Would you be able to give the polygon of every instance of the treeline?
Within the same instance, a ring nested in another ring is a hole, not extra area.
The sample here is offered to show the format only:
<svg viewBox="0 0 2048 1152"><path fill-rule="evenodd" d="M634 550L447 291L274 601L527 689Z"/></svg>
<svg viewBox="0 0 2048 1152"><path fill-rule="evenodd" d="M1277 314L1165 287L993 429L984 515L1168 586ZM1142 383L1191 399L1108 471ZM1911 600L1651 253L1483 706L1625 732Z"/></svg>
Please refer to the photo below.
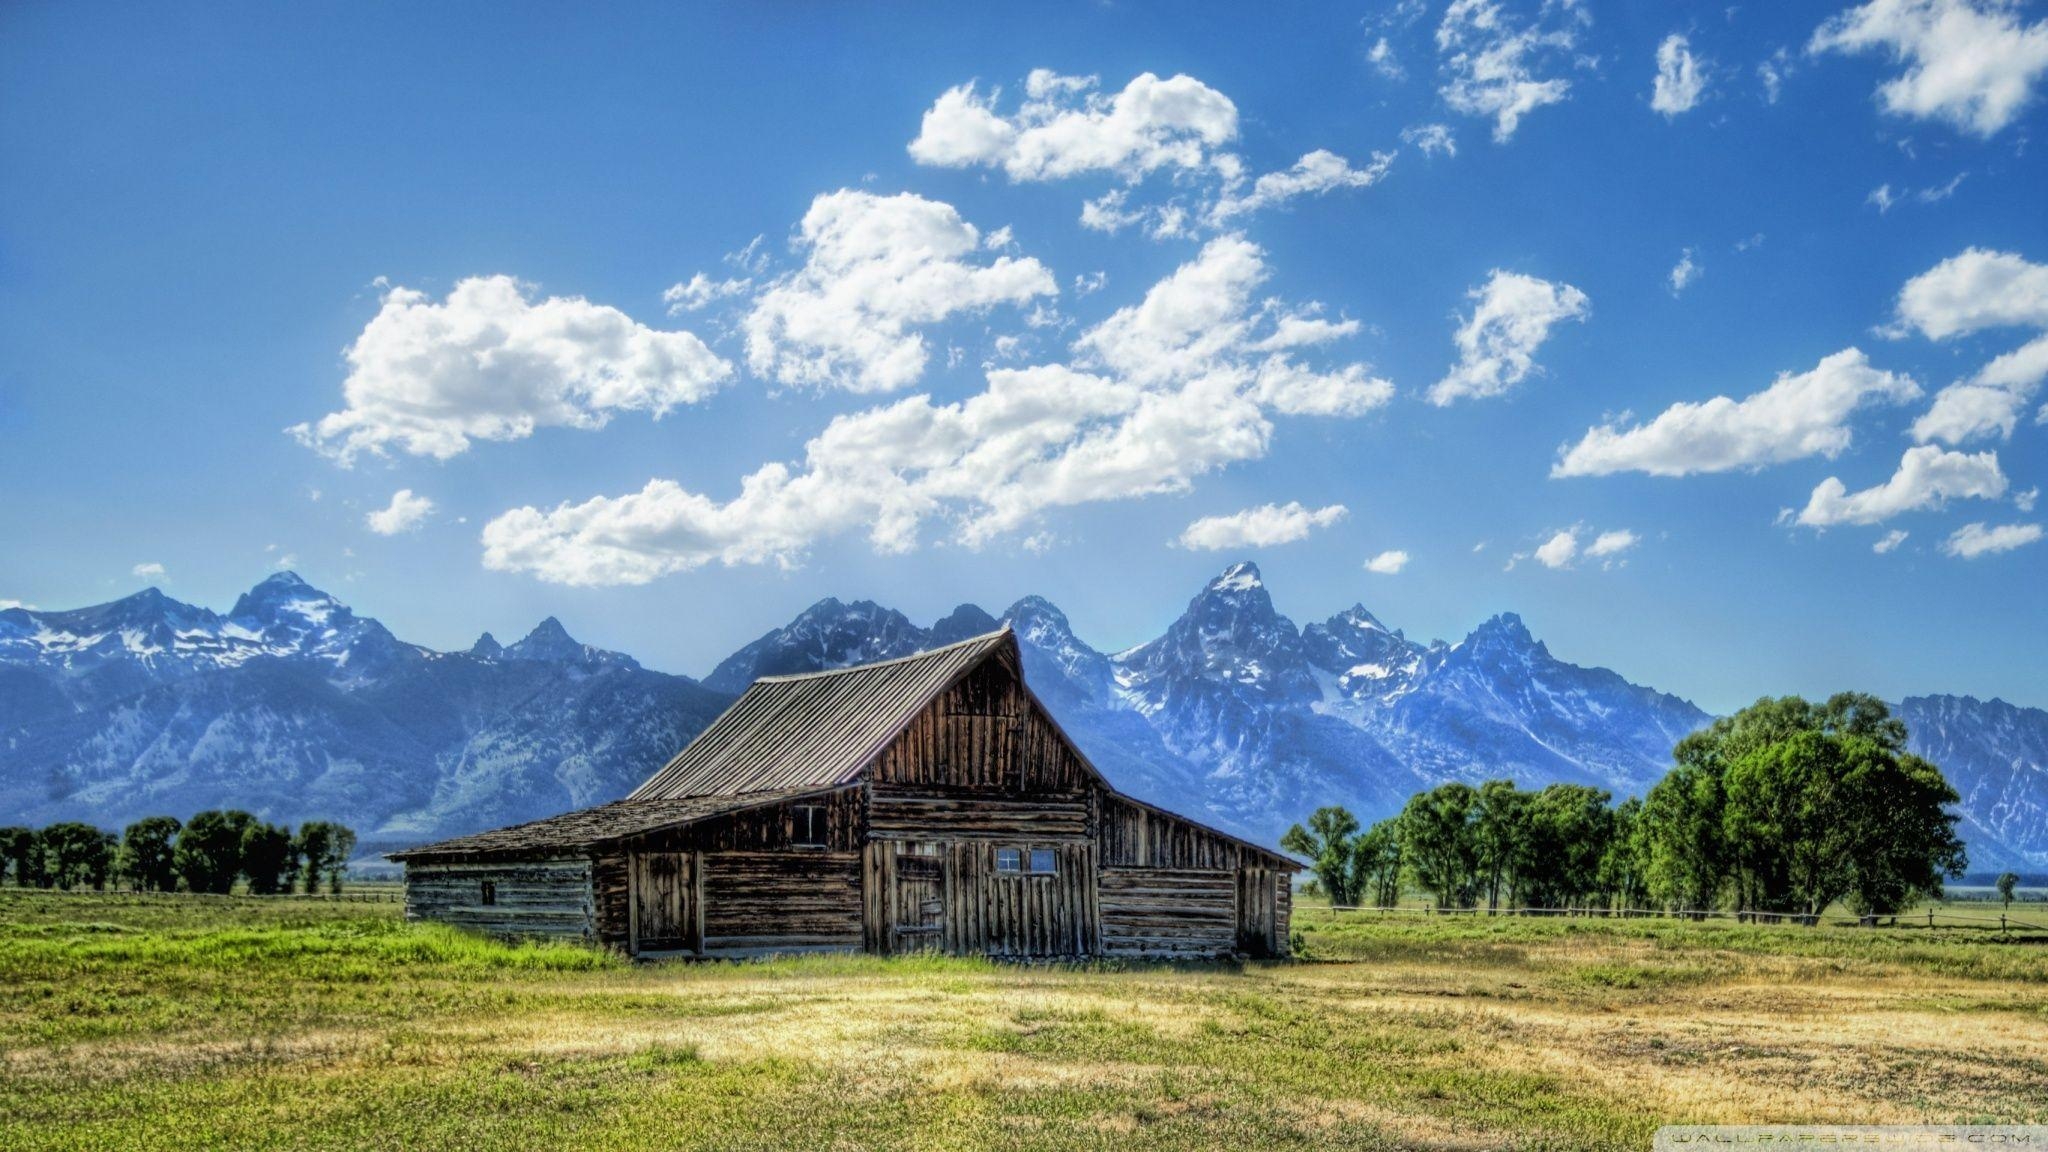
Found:
<svg viewBox="0 0 2048 1152"><path fill-rule="evenodd" d="M61 822L38 829L17 826L0 828L0 878L10 877L20 888L105 889L112 885L136 891L229 893L238 880L246 880L248 892L260 895L321 891L340 892L357 836L347 825L322 821L307 821L294 833L288 826L270 824L240 810L211 810L198 813L185 823L171 816L148 816L129 825L120 836L82 822Z"/></svg>
<svg viewBox="0 0 2048 1152"><path fill-rule="evenodd" d="M1960 799L1935 765L1906 751L1907 727L1873 696L1846 692L1817 705L1797 697L1766 699L1681 740L1674 750L1674 768L1644 796L1613 805L1609 792L1583 785L1555 784L1532 793L1504 780L1446 784L1412 797L1399 815L1365 829L1343 808L1324 808L1287 832L1281 846L1312 860L1317 883L1335 904L1391 906L1408 886L1445 908L1643 908L1816 916L1838 901L1864 916L1892 915L1962 875L1967 860L1949 807Z"/></svg>

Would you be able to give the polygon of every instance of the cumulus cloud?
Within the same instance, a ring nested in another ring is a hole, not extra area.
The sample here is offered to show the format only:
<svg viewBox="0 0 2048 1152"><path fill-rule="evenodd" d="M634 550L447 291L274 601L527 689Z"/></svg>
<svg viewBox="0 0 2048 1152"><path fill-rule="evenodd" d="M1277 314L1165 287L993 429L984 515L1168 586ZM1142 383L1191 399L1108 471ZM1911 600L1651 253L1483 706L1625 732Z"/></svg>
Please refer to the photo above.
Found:
<svg viewBox="0 0 2048 1152"><path fill-rule="evenodd" d="M1797 515L1798 524L1819 528L1845 524L1872 525L1904 513L1938 507L1953 498L1995 499L2005 493L2008 484L1994 452L1964 454L1929 445L1907 449L1894 475L1886 483L1851 493L1839 478L1829 477L1814 489L1806 507Z"/></svg>
<svg viewBox="0 0 2048 1152"><path fill-rule="evenodd" d="M1872 0L1834 16L1819 27L1807 45L1810 52L1885 53L1905 68L1876 91L1883 109L1894 115L1943 121L1980 137L1989 137L2013 122L2032 101L2034 84L2048 68L2048 20L2024 24L2017 6L1997 0Z"/></svg>
<svg viewBox="0 0 2048 1152"><path fill-rule="evenodd" d="M1098 77L1063 76L1043 68L1028 74L1023 104L1010 116L998 113L999 90L983 95L972 82L948 90L925 112L919 134L909 145L910 156L921 164L945 167L987 167L1000 169L1016 182L1052 180L1092 173L1110 173L1134 181L1160 169L1199 170L1212 165L1218 149L1236 138L1238 111L1228 97L1191 76L1179 75L1164 80L1147 71L1113 95L1098 91Z"/></svg>
<svg viewBox="0 0 2048 1152"><path fill-rule="evenodd" d="M1590 546L1584 551L1587 557L1609 557L1618 555L1632 549L1640 543L1640 537L1631 530L1613 530L1600 533Z"/></svg>
<svg viewBox="0 0 2048 1152"><path fill-rule="evenodd" d="M473 440L521 440L542 427L599 428L617 411L644 411L658 417L675 407L708 398L732 373L732 367L690 332L648 329L617 310L575 297L531 298L530 287L507 275L462 279L442 303L402 286L388 289L377 314L348 349L343 410L288 430L302 442L345 465L364 452L381 455L391 448L444 460L464 452Z"/></svg>
<svg viewBox="0 0 2048 1152"><path fill-rule="evenodd" d="M1442 155L1455 158L1457 152L1455 137L1449 126L1441 123L1425 123L1411 126L1402 130L1400 137L1403 142L1415 148L1427 156Z"/></svg>
<svg viewBox="0 0 2048 1152"><path fill-rule="evenodd" d="M1304 539L1316 530L1340 522L1348 513L1344 506L1335 504L1312 510L1297 501L1285 505L1265 504L1230 514L1204 517L1191 522L1176 540L1179 547L1192 550L1223 550L1274 546Z"/></svg>
<svg viewBox="0 0 2048 1152"><path fill-rule="evenodd" d="M1384 404L1393 388L1355 363L1318 371L1295 357L1349 335L1352 324L1321 321L1314 306L1293 308L1258 296L1267 274L1262 251L1239 236L1210 241L1197 256L1075 340L1067 363L990 370L984 392L944 405L922 395L836 418L806 445L801 464L769 463L744 479L736 496L723 502L661 479L625 496L505 512L483 530L485 565L569 584L639 583L706 564L797 563L816 541L860 527L879 552L916 548L928 521L950 522L954 539L970 547L1031 527L1051 508L1185 490L1203 473L1266 454L1273 434L1269 414L1358 414Z"/></svg>
<svg viewBox="0 0 2048 1152"><path fill-rule="evenodd" d="M1872 545L1872 551L1880 555L1892 552L1908 538L1909 534L1905 529L1894 529L1889 531Z"/></svg>
<svg viewBox="0 0 2048 1152"><path fill-rule="evenodd" d="M1534 550L1534 558L1548 568L1556 569L1568 567L1579 553L1578 531L1573 528L1559 531Z"/></svg>
<svg viewBox="0 0 2048 1152"><path fill-rule="evenodd" d="M1212 223L1222 224L1239 215L1279 205L1301 196L1321 195L1336 189L1368 187L1383 179L1396 157L1393 152L1375 152L1365 167L1353 167L1347 159L1332 152L1319 149L1303 156L1292 168L1260 176L1245 195L1224 193L1211 213Z"/></svg>
<svg viewBox="0 0 2048 1152"><path fill-rule="evenodd" d="M1895 332L1915 330L1933 339L1943 340L1988 329L2017 326L2048 329L2048 266L2031 263L2016 254L1971 248L1909 281L1900 292ZM1985 436L2009 437L2048 374L2048 336L2042 336L1989 362L1970 377L1944 388L1911 430L1918 442L1938 440L1954 445Z"/></svg>
<svg viewBox="0 0 2048 1152"><path fill-rule="evenodd" d="M1512 572L1522 560L1533 559L1547 568L1555 570L1572 568L1581 560L1599 560L1601 568L1612 568L1627 564L1624 554L1634 549L1642 540L1637 533L1624 528L1593 533L1583 525L1575 525L1555 532L1531 551L1513 553L1504 568ZM1583 542L1587 535L1593 536L1590 543Z"/></svg>
<svg viewBox="0 0 2048 1152"><path fill-rule="evenodd" d="M414 493L411 489L398 489L386 507L369 512L364 519L369 530L380 535L390 536L417 530L436 507L431 499Z"/></svg>
<svg viewBox="0 0 2048 1152"><path fill-rule="evenodd" d="M1569 98L1570 80L1537 74L1549 57L1569 53L1576 41L1569 27L1547 29L1514 19L1496 0L1452 0L1435 33L1443 77L1439 93L1451 109L1468 116L1493 118L1496 142L1510 141L1526 114ZM1577 12L1575 4L1557 5L1561 11Z"/></svg>
<svg viewBox="0 0 2048 1152"><path fill-rule="evenodd" d="M131 571L132 576L142 579L161 580L167 578L167 570L163 564L156 562L145 562L134 565Z"/></svg>
<svg viewBox="0 0 2048 1152"><path fill-rule="evenodd" d="M1706 73L1702 64L1691 52L1687 36L1673 32L1661 42L1656 53L1657 72L1654 78L1651 107L1669 119L1690 110L1700 102L1706 86Z"/></svg>
<svg viewBox="0 0 2048 1152"><path fill-rule="evenodd" d="M1675 296L1679 295L1696 280L1703 271L1694 259L1694 251L1689 247L1682 250L1680 259L1669 272L1667 280L1671 293Z"/></svg>
<svg viewBox="0 0 2048 1152"><path fill-rule="evenodd" d="M2013 550L2041 539L2044 531L2039 524L2018 524L1989 527L1980 521L1958 528L1943 544L1943 551L1949 555L1964 559L1972 559Z"/></svg>
<svg viewBox="0 0 2048 1152"><path fill-rule="evenodd" d="M962 313L978 313L1002 304L1021 305L1059 292L1052 272L1034 258L998 257L985 264L973 260L981 250L981 234L949 205L907 193L890 196L845 189L817 197L800 224L798 244L806 259L804 266L771 282L757 297L743 323L749 367L760 376L787 384L875 393L899 389L919 380L929 359L925 339L914 328Z"/></svg>
<svg viewBox="0 0 2048 1152"><path fill-rule="evenodd" d="M737 277L714 280L705 273L697 272L688 282L680 282L663 291L663 299L671 315L697 311L719 300L746 294L753 287L751 278Z"/></svg>
<svg viewBox="0 0 2048 1152"><path fill-rule="evenodd" d="M1461 357L1445 377L1431 387L1427 396L1440 407L1460 399L1493 397L1505 393L1537 369L1533 357L1556 324L1566 320L1584 320L1591 310L1587 296L1574 286L1495 269L1486 284L1467 293L1477 303L1453 336Z"/></svg>
<svg viewBox="0 0 2048 1152"><path fill-rule="evenodd" d="M1400 573L1407 565L1410 559L1409 553L1403 550L1386 550L1368 560L1364 565L1365 570L1376 574L1393 575Z"/></svg>
<svg viewBox="0 0 2048 1152"><path fill-rule="evenodd" d="M1367 60L1382 77L1396 81L1404 79L1406 74L1387 37L1381 35L1367 51Z"/></svg>
<svg viewBox="0 0 2048 1152"><path fill-rule="evenodd" d="M1590 429L1578 443L1564 450L1551 472L1552 477L1597 476L1632 470L1666 477L1761 467L1817 455L1832 459L1852 443L1848 417L1863 404L1912 400L1922 393L1908 377L1872 368L1863 352L1852 348L1827 356L1808 372L1780 375L1769 388L1737 401L1722 395L1701 403L1679 402L1649 422L1624 428L1612 423Z"/></svg>

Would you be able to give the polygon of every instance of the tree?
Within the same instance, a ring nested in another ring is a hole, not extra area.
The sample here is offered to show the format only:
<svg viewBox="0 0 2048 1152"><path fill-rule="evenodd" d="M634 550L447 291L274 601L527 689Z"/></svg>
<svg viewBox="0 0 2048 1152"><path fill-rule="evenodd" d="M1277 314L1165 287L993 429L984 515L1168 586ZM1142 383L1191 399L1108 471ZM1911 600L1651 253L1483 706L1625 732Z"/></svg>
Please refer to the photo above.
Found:
<svg viewBox="0 0 2048 1152"><path fill-rule="evenodd" d="M115 863L117 873L139 891L174 891L178 885L174 856L174 840L182 826L175 817L153 816L132 823L124 830Z"/></svg>
<svg viewBox="0 0 2048 1152"><path fill-rule="evenodd" d="M1954 830L1959 818L1949 809L1961 799L1936 766L1913 753L1894 753L1880 746L1880 752L1855 761L1845 784L1850 808L1852 876L1849 897L1852 908L1864 916L1893 915L1917 899L1941 897L1944 879L1961 878L1967 865L1965 846Z"/></svg>
<svg viewBox="0 0 2048 1152"><path fill-rule="evenodd" d="M1472 907L1478 886L1478 853L1471 825L1480 798L1477 790L1461 782L1450 782L1412 797L1399 817L1401 848L1405 861L1418 886L1429 892L1439 906L1450 908Z"/></svg>
<svg viewBox="0 0 2048 1152"><path fill-rule="evenodd" d="M187 889L193 893L229 893L241 869L241 846L245 831L255 820L248 812L209 810L194 815L179 835L174 850L174 864Z"/></svg>
<svg viewBox="0 0 2048 1152"><path fill-rule="evenodd" d="M1315 810L1308 819L1306 828L1300 824L1292 825L1281 839L1281 848L1309 859L1314 872L1334 907L1356 905L1356 892L1353 886L1353 839L1360 826L1356 817L1343 807L1327 806Z"/></svg>
<svg viewBox="0 0 2048 1152"><path fill-rule="evenodd" d="M16 884L22 888L49 887L42 848L38 833L33 829L21 826L0 828L0 867L11 869Z"/></svg>
<svg viewBox="0 0 2048 1152"><path fill-rule="evenodd" d="M1645 864L1647 856L1644 841L1645 822L1641 819L1643 800L1631 796L1614 810L1614 827L1598 867L1598 887L1608 907L1623 909L1635 908L1648 902L1649 895Z"/></svg>
<svg viewBox="0 0 2048 1152"><path fill-rule="evenodd" d="M1553 784L1530 796L1526 819L1525 857L1521 869L1527 891L1517 893L1533 906L1572 907L1585 905L1599 888L1599 867L1614 833L1614 818L1610 793L1586 785Z"/></svg>
<svg viewBox="0 0 2048 1152"><path fill-rule="evenodd" d="M2015 873L2009 871L2000 874L1996 879L1995 887L2008 911L2012 902L2019 879Z"/></svg>
<svg viewBox="0 0 2048 1152"><path fill-rule="evenodd" d="M259 821L253 821L244 828L239 845L240 869L248 879L250 893L258 895L270 895L289 890L298 870L298 855L295 842L288 828Z"/></svg>
<svg viewBox="0 0 2048 1152"><path fill-rule="evenodd" d="M1519 892L1519 882L1529 839L1529 795L1518 790L1510 780L1490 780L1479 786L1472 824L1475 858L1490 913L1498 910L1505 889L1511 902Z"/></svg>
<svg viewBox="0 0 2048 1152"><path fill-rule="evenodd" d="M38 834L51 884L67 889L88 885L103 888L111 866L112 848L106 835L93 825L78 822L61 822L47 826Z"/></svg>
<svg viewBox="0 0 2048 1152"><path fill-rule="evenodd" d="M1351 875L1352 892L1356 901L1379 907L1392 907L1398 904L1403 861L1397 820L1389 819L1376 823L1359 836L1353 844Z"/></svg>
<svg viewBox="0 0 2048 1152"><path fill-rule="evenodd" d="M1713 908L1727 879L1729 868L1723 817L1724 799L1720 769L1699 745L1688 746L1695 736L1689 736L1678 745L1676 765L1646 793L1639 818L1644 883L1652 897L1671 907L1702 912Z"/></svg>
<svg viewBox="0 0 2048 1152"><path fill-rule="evenodd" d="M348 860L353 854L356 843L355 832L343 824L322 821L309 821L301 826L296 850L304 863L305 891L310 894L318 891L323 877L327 879L331 893L339 893Z"/></svg>

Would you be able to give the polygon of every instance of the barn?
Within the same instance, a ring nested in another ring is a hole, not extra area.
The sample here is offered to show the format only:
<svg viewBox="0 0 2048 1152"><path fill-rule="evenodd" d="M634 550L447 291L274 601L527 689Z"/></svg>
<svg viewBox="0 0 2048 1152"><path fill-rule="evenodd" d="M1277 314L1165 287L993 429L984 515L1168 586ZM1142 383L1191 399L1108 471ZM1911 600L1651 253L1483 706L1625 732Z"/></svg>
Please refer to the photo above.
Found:
<svg viewBox="0 0 2048 1152"><path fill-rule="evenodd" d="M1008 628L914 656L814 674L763 678L628 798L598 807L390 854L405 865L407 915L507 935L549 935L597 941L639 956L739 957L811 951L942 952L1019 958L1283 956L1288 950L1291 878L1301 866L1288 857L1116 792L1060 729L1024 682L1017 640Z"/></svg>

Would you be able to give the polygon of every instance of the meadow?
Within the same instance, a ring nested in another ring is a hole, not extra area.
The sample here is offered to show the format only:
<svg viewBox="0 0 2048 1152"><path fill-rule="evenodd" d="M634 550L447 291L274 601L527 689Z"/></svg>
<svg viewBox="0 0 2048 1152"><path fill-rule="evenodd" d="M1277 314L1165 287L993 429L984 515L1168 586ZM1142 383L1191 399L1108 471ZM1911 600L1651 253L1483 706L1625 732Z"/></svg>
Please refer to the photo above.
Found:
<svg viewBox="0 0 2048 1152"><path fill-rule="evenodd" d="M2048 1122L2048 946L1975 931L1772 927L1637 920L1377 917L1302 908L1303 962L1234 966L1006 966L961 959L795 958L758 963L637 965L573 945L508 945L400 920L397 905L280 898L97 895L0 891L0 1149L720 1149L1643 1148L1662 1122Z"/></svg>

